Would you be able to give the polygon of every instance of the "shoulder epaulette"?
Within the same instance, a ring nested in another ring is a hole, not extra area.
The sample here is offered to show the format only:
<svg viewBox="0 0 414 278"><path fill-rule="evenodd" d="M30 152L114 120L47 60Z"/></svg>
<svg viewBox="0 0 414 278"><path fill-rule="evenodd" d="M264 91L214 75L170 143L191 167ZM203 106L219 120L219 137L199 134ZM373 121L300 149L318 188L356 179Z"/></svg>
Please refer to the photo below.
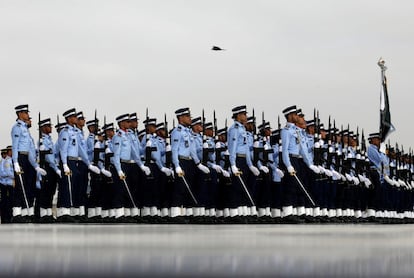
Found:
<svg viewBox="0 0 414 278"><path fill-rule="evenodd" d="M178 126L177 129L179 131L181 131L182 127L180 126Z"/></svg>

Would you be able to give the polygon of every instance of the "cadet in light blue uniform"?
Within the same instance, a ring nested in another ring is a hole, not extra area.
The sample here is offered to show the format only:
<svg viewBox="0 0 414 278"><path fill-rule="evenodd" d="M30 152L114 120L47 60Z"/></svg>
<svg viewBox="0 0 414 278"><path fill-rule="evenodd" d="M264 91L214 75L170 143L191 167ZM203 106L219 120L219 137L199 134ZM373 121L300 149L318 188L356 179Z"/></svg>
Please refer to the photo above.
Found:
<svg viewBox="0 0 414 278"><path fill-rule="evenodd" d="M88 164L81 163L77 165L80 173L80 186L74 188L75 192L74 191L74 196L78 196L75 199L79 198L79 200L74 202L79 204L79 214L77 214L77 209L75 209L75 217L78 221L83 222L87 222L87 217L85 209L87 205L87 194L89 181L88 172ZM92 163L92 161L89 157L87 145L87 141L85 137L83 129L86 123L84 118L83 112L79 111L77 114L77 118L76 127L78 128L79 144L82 153L87 153L89 163Z"/></svg>
<svg viewBox="0 0 414 278"><path fill-rule="evenodd" d="M77 221L72 216L80 216L81 197L80 196L82 184L82 174L79 169L81 164L84 163L93 173L100 173L100 169L91 164L86 153L85 149L81 147L81 131L76 126L78 118L77 117L76 110L73 108L66 111L63 115L67 123L65 127L60 131L58 141L59 149L62 166L62 171L66 176L62 178L62 182L58 192L58 201L57 205L58 209L58 221L63 222L72 222Z"/></svg>
<svg viewBox="0 0 414 278"><path fill-rule="evenodd" d="M102 198L99 202L102 206L102 210L101 214L103 222L106 223L115 221L115 210L112 205L112 201L115 191L115 187L119 184L114 184L114 178L113 174L114 170L113 157L113 148L112 139L115 133L113 123L107 123L102 128L105 133L105 137L106 139L105 143L104 164L104 168L111 173L110 177L106 176L103 183L102 188Z"/></svg>
<svg viewBox="0 0 414 278"><path fill-rule="evenodd" d="M156 134L156 118L147 118L144 122L146 130L146 134L145 138L146 142L143 152L145 153L145 165L150 168L152 174L144 178L142 190L143 196L142 203L143 207L140 215L145 218L145 221L153 223L159 222L160 210L161 206L160 202L162 186L162 176L171 175L172 171L164 166L161 155L161 148L159 144L159 140Z"/></svg>
<svg viewBox="0 0 414 278"><path fill-rule="evenodd" d="M207 167L203 165L198 157L194 140L190 130L191 121L190 110L189 108L182 108L175 111L178 121L178 125L171 133L172 162L175 168L176 178L175 180L170 212L172 221L180 223L187 222L187 219L182 218L181 207L187 208L186 213L187 216L193 216L192 207L197 205L197 200L193 200L190 194L189 190L194 191L196 167L203 171L209 171ZM186 187L185 180L189 188Z"/></svg>
<svg viewBox="0 0 414 278"><path fill-rule="evenodd" d="M39 221L41 223L53 223L55 220L52 214L52 205L53 197L56 191L58 180L61 179L61 171L58 167L56 162L54 150L54 145L50 134L52 130L50 118L42 120L38 123L41 134L41 138L38 143L39 151L40 162L46 171L48 175L44 177L42 181L42 185L39 194L39 199L38 204L40 208Z"/></svg>
<svg viewBox="0 0 414 278"><path fill-rule="evenodd" d="M34 203L36 183L36 173L46 174L45 170L40 168L36 161L36 152L33 140L28 129L28 122L30 121L28 105L20 105L15 107L16 114L18 118L11 131L12 143L12 155L14 170L16 174L15 178L16 182L16 190L14 195L13 208L13 223L20 223L33 222L34 210Z"/></svg>
<svg viewBox="0 0 414 278"><path fill-rule="evenodd" d="M13 147L9 146L5 149L1 149L2 159L0 162L0 183L1 201L0 205L1 219L1 223L3 224L7 223L11 223L12 219L12 206L15 180L13 167L12 156L12 148Z"/></svg>
<svg viewBox="0 0 414 278"><path fill-rule="evenodd" d="M136 175L133 173L137 171L134 165L139 165L142 171L149 175L151 171L149 168L142 164L138 150L135 145L137 141L135 136L130 128L130 114L123 114L116 118L119 128L112 140L113 152L113 160L114 168L111 176L114 178L115 190L113 204L115 211L115 218L122 223L124 221L129 222L138 221L136 219L139 215L139 209L136 202L136 198L133 193L133 188L135 184Z"/></svg>
<svg viewBox="0 0 414 278"><path fill-rule="evenodd" d="M282 148L282 156L283 164L288 173L284 177L283 181L284 186L282 214L284 223L300 223L304 221L296 215L303 215L305 212L304 208L305 202L305 197L294 175L296 175L302 182L306 180L306 170L305 172L306 165L303 158L307 156L307 151L302 148L301 146L303 142L300 130L295 124L299 121L299 117L297 114L297 110L296 106L291 106L283 110L283 113L287 121L286 127L281 130ZM294 212L293 208L300 209L301 211Z"/></svg>
<svg viewBox="0 0 414 278"><path fill-rule="evenodd" d="M271 216L273 219L274 223L279 223L281 220L282 198L282 185L281 181L284 175L283 171L281 171L279 167L281 153L280 149L281 147L280 143L281 143L280 131L279 129L272 132L270 139L270 144L273 150L273 153L269 155L273 158L269 158L269 168L271 169L272 179L270 190L270 200Z"/></svg>
<svg viewBox="0 0 414 278"><path fill-rule="evenodd" d="M248 197L246 190L240 180L240 177L245 185L250 180L252 175L258 176L261 172L253 165L251 155L250 147L248 141L246 130L244 126L247 120L246 106L244 105L233 108L232 110L234 122L228 131L228 139L227 139L230 163L230 166L233 174L232 179L230 206L230 217L229 221L238 223L247 221L239 216L247 216L247 203L250 206L254 206Z"/></svg>

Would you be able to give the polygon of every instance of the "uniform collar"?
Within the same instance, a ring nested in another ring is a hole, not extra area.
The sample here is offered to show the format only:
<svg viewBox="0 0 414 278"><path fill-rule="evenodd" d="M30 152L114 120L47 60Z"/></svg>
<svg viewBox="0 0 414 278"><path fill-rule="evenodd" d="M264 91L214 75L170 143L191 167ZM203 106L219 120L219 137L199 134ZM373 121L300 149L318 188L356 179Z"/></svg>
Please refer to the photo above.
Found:
<svg viewBox="0 0 414 278"><path fill-rule="evenodd" d="M27 127L27 124L23 121L19 119L16 121L25 127Z"/></svg>

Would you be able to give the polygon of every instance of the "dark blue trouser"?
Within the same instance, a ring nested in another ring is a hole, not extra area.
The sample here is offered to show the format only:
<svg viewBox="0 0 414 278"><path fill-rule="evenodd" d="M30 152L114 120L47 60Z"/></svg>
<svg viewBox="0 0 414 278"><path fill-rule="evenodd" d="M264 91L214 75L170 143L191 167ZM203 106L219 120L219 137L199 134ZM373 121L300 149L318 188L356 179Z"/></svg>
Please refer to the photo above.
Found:
<svg viewBox="0 0 414 278"><path fill-rule="evenodd" d="M21 168L23 172L20 176L15 173L15 180L16 184L13 205L14 207L18 207L27 208L27 205L24 196L22 188L21 179L23 182L23 186L27 201L29 207L33 207L35 195L36 183L36 172L33 167L30 163L28 159L28 155L21 154L19 153L18 157L18 161Z"/></svg>
<svg viewBox="0 0 414 278"><path fill-rule="evenodd" d="M12 205L14 190L13 186L6 185L0 184L1 197L0 205L1 223L9 223L11 222L12 214Z"/></svg>
<svg viewBox="0 0 414 278"><path fill-rule="evenodd" d="M197 206L191 197L191 196L186 186L182 177L175 176L175 179L172 198L171 207L182 207L180 206L189 207ZM194 190L195 174L197 170L195 163L191 160L180 159L179 163L181 167L185 174L184 177L193 193L195 194Z"/></svg>
<svg viewBox="0 0 414 278"><path fill-rule="evenodd" d="M45 168L47 175L43 177L42 178L41 188L39 194L39 199L38 203L39 207L45 209L52 208L52 205L53 197L56 191L57 183L59 178L54 169L53 170L50 166L46 165Z"/></svg>

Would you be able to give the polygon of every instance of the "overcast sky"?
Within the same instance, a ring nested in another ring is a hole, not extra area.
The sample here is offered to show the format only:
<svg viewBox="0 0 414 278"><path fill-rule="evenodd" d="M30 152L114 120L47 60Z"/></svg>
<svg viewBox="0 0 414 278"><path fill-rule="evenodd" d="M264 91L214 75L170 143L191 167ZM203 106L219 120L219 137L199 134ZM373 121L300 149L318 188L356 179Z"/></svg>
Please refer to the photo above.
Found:
<svg viewBox="0 0 414 278"><path fill-rule="evenodd" d="M380 84L380 69L376 63L381 56L386 60L392 121L397 130L390 137L392 143L399 141L408 151L413 136L412 125L414 41L413 1L316 1L306 0L294 1L226 0L110 1L55 1L15 1L0 1L0 80L1 102L0 146L4 146L11 143L10 131L15 119L14 107L19 104L28 103L35 123L32 133L37 138L37 113L41 110L42 118L51 117L56 124L56 116L73 107L83 111L87 119L92 119L96 108L101 121L106 114L108 123L121 113L137 112L141 119L145 119L145 108L149 108L150 116L160 118L166 113L171 127L175 109L190 106L193 116L199 116L204 107L207 119L211 121L214 108L221 128L226 117L231 124L231 108L246 103L250 113L253 107L260 121L262 110L273 127L277 127L277 117L285 107L295 104L303 108L306 116L313 117L313 107L318 108L323 122L327 124L329 114L336 119L337 124L350 125L351 129L364 128L366 133L377 132L379 126ZM227 50L220 52L210 51L214 44Z"/></svg>

